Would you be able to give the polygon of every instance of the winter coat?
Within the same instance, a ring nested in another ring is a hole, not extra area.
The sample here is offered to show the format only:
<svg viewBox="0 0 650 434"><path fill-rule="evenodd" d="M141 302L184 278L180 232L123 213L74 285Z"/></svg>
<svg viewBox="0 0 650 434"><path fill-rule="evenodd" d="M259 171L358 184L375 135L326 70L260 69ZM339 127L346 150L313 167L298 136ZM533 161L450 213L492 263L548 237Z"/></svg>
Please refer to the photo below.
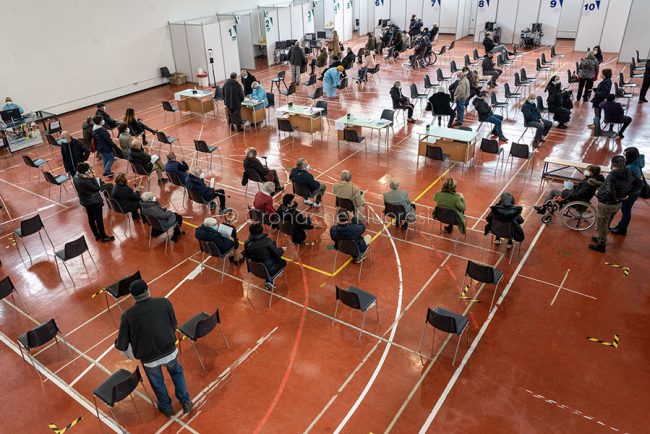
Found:
<svg viewBox="0 0 650 434"><path fill-rule="evenodd" d="M141 200L139 193L135 192L132 188L127 185L119 184L115 184L112 190L112 194L113 198L117 200L120 205L125 212L132 212L139 209Z"/></svg>
<svg viewBox="0 0 650 434"><path fill-rule="evenodd" d="M248 172L256 172L259 177L263 182L268 180L269 169L264 166L258 158L245 158L243 161L243 166L244 170L243 174L242 185L247 185L249 178Z"/></svg>
<svg viewBox="0 0 650 434"><path fill-rule="evenodd" d="M484 99L480 98L474 98L473 104L476 109L478 116L478 120L481 122L485 121L489 117L493 114L493 112L490 106Z"/></svg>
<svg viewBox="0 0 650 434"><path fill-rule="evenodd" d="M406 218L407 222L412 223L414 222L416 217L414 209L406 191L402 190L391 190L383 194L384 202L393 205L401 205L404 209L406 213Z"/></svg>
<svg viewBox="0 0 650 434"><path fill-rule="evenodd" d="M390 94L392 101L392 105L394 109L397 108L403 108L406 104L410 103L409 102L408 98L403 95L400 88L393 86L390 90Z"/></svg>
<svg viewBox="0 0 650 434"><path fill-rule="evenodd" d="M262 212L269 217L276 213L276 211L273 205L273 198L269 195L261 191L256 193L254 198L253 205L254 208Z"/></svg>
<svg viewBox="0 0 650 434"><path fill-rule="evenodd" d="M376 39L374 35L372 33L368 38L367 45L366 43L365 49L369 51L375 51L376 49Z"/></svg>
<svg viewBox="0 0 650 434"><path fill-rule="evenodd" d="M206 227L205 225L201 225L195 229L195 236L198 241L207 242L211 242L215 243L218 249L222 254L225 253L231 249L236 246L235 242L231 239L222 235L219 231L214 228Z"/></svg>
<svg viewBox="0 0 650 434"><path fill-rule="evenodd" d="M151 156L147 154L144 150L140 148L136 148L132 147L128 154L128 162L142 165L147 172L151 172L153 168L153 164L151 162Z"/></svg>
<svg viewBox="0 0 650 434"><path fill-rule="evenodd" d="M582 58L579 65L578 76L581 79L592 79L592 80L596 78L596 72L599 64L596 58Z"/></svg>
<svg viewBox="0 0 650 434"><path fill-rule="evenodd" d="M216 196L216 190L206 185L203 179L188 173L185 180L185 186L187 190L197 194L201 196L204 201L209 202L213 200Z"/></svg>
<svg viewBox="0 0 650 434"><path fill-rule="evenodd" d="M452 103L451 96L444 92L435 92L429 99L429 104L426 109L430 110L433 109L433 113L436 115L450 115L455 113L452 107L451 108Z"/></svg>
<svg viewBox="0 0 650 434"><path fill-rule="evenodd" d="M170 160L165 164L164 169L167 173L171 173L176 175L183 183L185 179L187 171L190 169L186 162L183 161L179 162L175 160Z"/></svg>
<svg viewBox="0 0 650 434"><path fill-rule="evenodd" d="M291 232L292 242L296 244L302 244L306 238L306 231L313 228L313 226L310 219L298 211L297 208L285 205L282 205L278 208L277 213L281 221L291 223Z"/></svg>
<svg viewBox="0 0 650 434"><path fill-rule="evenodd" d="M615 101L610 102L608 101L604 101L600 103L600 107L604 113L605 122L622 123L626 121L626 117L625 112L621 104Z"/></svg>
<svg viewBox="0 0 650 434"><path fill-rule="evenodd" d="M253 92L252 88L252 84L257 80L249 71L245 79L242 75L241 78L241 82L243 86L243 90L245 95L249 95Z"/></svg>
<svg viewBox="0 0 650 434"><path fill-rule="evenodd" d="M320 186L320 182L316 181L312 174L305 170L296 168L293 168L290 174L290 180L297 184L303 185L307 187L312 194L319 190Z"/></svg>
<svg viewBox="0 0 650 434"><path fill-rule="evenodd" d="M521 107L521 110L524 117L524 123L525 125L532 122L541 122L541 114L535 102L530 102L526 101Z"/></svg>
<svg viewBox="0 0 650 434"><path fill-rule="evenodd" d="M97 180L93 177L85 177L77 173L73 178L74 185L79 197L79 201L82 206L103 205L103 200L101 197L100 192L104 183L100 180L100 185L98 185Z"/></svg>
<svg viewBox="0 0 650 434"><path fill-rule="evenodd" d="M244 244L244 256L250 260L256 262L262 262L270 270L274 270L278 269L278 265L284 263L282 256L284 250L276 246L275 242L269 238L266 233L252 235Z"/></svg>
<svg viewBox="0 0 650 434"><path fill-rule="evenodd" d="M486 218L488 223L485 227L485 234L488 234L491 228L492 221L495 220L505 223L514 223L514 235L513 239L518 242L524 241L525 236L521 224L525 221L521 215L522 211L522 207L517 206L507 207L498 204L490 207L490 213Z"/></svg>
<svg viewBox="0 0 650 434"><path fill-rule="evenodd" d="M612 85L612 80L608 78L601 81L598 85L595 91L594 97L592 99L592 107L598 107L601 102L605 100L605 98L611 93Z"/></svg>
<svg viewBox="0 0 650 434"><path fill-rule="evenodd" d="M64 167L67 173L74 175L76 172L76 167L79 163L87 160L90 153L88 148L79 140L73 137L70 143L61 143L61 151Z"/></svg>
<svg viewBox="0 0 650 434"><path fill-rule="evenodd" d="M289 58L289 63L294 66L299 66L306 65L307 61L303 49L299 46L293 45L289 50L288 56Z"/></svg>
<svg viewBox="0 0 650 434"><path fill-rule="evenodd" d="M467 78L462 78L464 79L460 80L458 85L454 92L454 100L456 101L465 100L469 97L470 91L469 80L468 82Z"/></svg>
<svg viewBox="0 0 650 434"><path fill-rule="evenodd" d="M330 228L330 235L336 246L338 246L338 240L353 240L357 246L360 254L364 253L368 246L363 238L363 234L365 231L365 226L354 219L351 223L336 224Z"/></svg>
<svg viewBox="0 0 650 434"><path fill-rule="evenodd" d="M102 127L94 128L93 133L93 137L95 141L95 148L98 152L106 154L107 153L113 153L113 142L108 131Z"/></svg>
<svg viewBox="0 0 650 434"><path fill-rule="evenodd" d="M482 61L482 69L484 74L486 74L494 71L495 69L495 65L493 61L490 57L486 56L485 56Z"/></svg>
<svg viewBox="0 0 650 434"><path fill-rule="evenodd" d="M157 219L160 223L162 227L163 231L167 231L176 225L176 218L175 213L170 211L165 208L161 207L158 202L145 202L141 202L142 215L146 217L152 217Z"/></svg>
<svg viewBox="0 0 650 434"><path fill-rule="evenodd" d="M233 79L228 79L224 84L223 88L224 98L224 103L230 112L239 112L241 108L241 103L244 99L244 92L240 83Z"/></svg>
<svg viewBox="0 0 650 434"><path fill-rule="evenodd" d="M466 229L466 219L464 213L466 207L466 203L464 197L457 193L453 193L442 191L440 191L435 194L434 199L439 207L452 210L456 213L456 219L458 227L461 233L465 233Z"/></svg>
<svg viewBox="0 0 650 434"><path fill-rule="evenodd" d="M597 191L596 196L599 202L612 205L619 203L630 194L636 185L635 178L630 169L627 166L621 169L613 170L607 175L603 184Z"/></svg>
<svg viewBox="0 0 650 434"><path fill-rule="evenodd" d="M590 202L599 187L604 183L605 179L601 174L594 176L590 176L576 185L570 190L563 190L561 195L566 203L575 201Z"/></svg>

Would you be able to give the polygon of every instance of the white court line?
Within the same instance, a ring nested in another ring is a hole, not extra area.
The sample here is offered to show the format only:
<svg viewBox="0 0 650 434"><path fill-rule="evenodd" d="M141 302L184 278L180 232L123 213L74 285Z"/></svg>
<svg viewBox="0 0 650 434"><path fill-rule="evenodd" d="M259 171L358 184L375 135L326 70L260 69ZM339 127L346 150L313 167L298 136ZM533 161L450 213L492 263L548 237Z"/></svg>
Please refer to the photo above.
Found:
<svg viewBox="0 0 650 434"><path fill-rule="evenodd" d="M93 415L96 415L94 405L93 405L69 385L34 358L31 358L32 366L46 378L49 380ZM121 428L110 418L101 411L99 413L99 419L110 429L117 433L122 433ZM0 340L12 350L16 353L20 355L20 350L4 333L0 332Z"/></svg>
<svg viewBox="0 0 650 434"><path fill-rule="evenodd" d="M419 434L425 434L430 427L434 419L440 410L445 401L477 346L505 298L526 261L547 225L542 225L538 231L518 265L494 307L483 324L472 344L437 401L431 412L420 429Z"/></svg>
<svg viewBox="0 0 650 434"><path fill-rule="evenodd" d="M556 287L557 285L549 282L520 274L519 277L527 279L534 281L551 286ZM584 296L585 297L597 300L597 297L574 290L567 288L563 287L562 289L569 292Z"/></svg>
<svg viewBox="0 0 650 434"><path fill-rule="evenodd" d="M74 386L77 382L83 378L95 365L91 364L83 371L70 383L70 387ZM112 345L112 346L108 348L94 361L97 362L97 363L107 355L114 347L114 345Z"/></svg>
<svg viewBox="0 0 650 434"><path fill-rule="evenodd" d="M570 271L568 268L564 276L564 277L559 285L556 293L550 304L552 306L553 306L567 278Z"/></svg>

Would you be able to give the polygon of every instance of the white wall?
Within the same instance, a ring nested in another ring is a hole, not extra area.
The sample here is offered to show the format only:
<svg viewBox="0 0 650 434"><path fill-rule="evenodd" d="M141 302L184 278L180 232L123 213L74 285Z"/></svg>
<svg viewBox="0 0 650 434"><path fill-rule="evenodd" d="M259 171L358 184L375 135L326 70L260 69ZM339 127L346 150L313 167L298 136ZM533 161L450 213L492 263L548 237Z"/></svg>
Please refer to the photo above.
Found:
<svg viewBox="0 0 650 434"><path fill-rule="evenodd" d="M276 26L280 35L278 40L282 41L292 39L292 33L291 24L292 24L290 11L290 7L283 7L279 8L276 8L277 14L277 21Z"/></svg>
<svg viewBox="0 0 650 434"><path fill-rule="evenodd" d="M311 3L304 3L301 5L302 11L303 29L304 33L315 33L315 12ZM304 37L304 34L301 36Z"/></svg>
<svg viewBox="0 0 650 434"><path fill-rule="evenodd" d="M498 26L502 27L501 34L501 43L512 43L514 34L519 4L519 0L499 0L498 2L496 19ZM534 2L530 0L526 0L526 3L521 5L522 8L529 8ZM537 17L537 13L535 11L535 18ZM517 41L520 39L517 36Z"/></svg>
<svg viewBox="0 0 650 434"><path fill-rule="evenodd" d="M607 14L604 26L606 30L601 37L600 44L602 52L619 52L622 43L629 14L632 2L632 0L614 0L609 2L609 6L607 10ZM650 16L646 16L646 18L650 18Z"/></svg>
<svg viewBox="0 0 650 434"><path fill-rule="evenodd" d="M346 41L351 40L353 36L354 22L353 5L352 0L340 0L342 9L343 21L343 32L341 36L342 40Z"/></svg>
<svg viewBox="0 0 650 434"><path fill-rule="evenodd" d="M557 38L564 38L575 39L576 37L578 25L583 6L583 0L564 0L558 29Z"/></svg>
<svg viewBox="0 0 650 434"><path fill-rule="evenodd" d="M206 36L206 46L209 40L207 33L209 27L213 27L217 28L221 36L221 44L224 55L223 56L224 62L223 66L224 70L224 79L229 76L232 72L239 74L241 69L237 44L238 44L237 39L233 40L230 35L229 29L236 24L234 18L226 19L221 18L217 23L204 26L204 32Z"/></svg>
<svg viewBox="0 0 650 434"><path fill-rule="evenodd" d="M316 31L323 31L325 26L325 14L324 9L325 1L321 0L322 1L318 1L315 9L315 13L314 22Z"/></svg>
<svg viewBox="0 0 650 434"><path fill-rule="evenodd" d="M390 14L390 18L392 22L398 26L403 29L408 29L408 25L410 22L410 18L412 14L407 15L407 0L391 0ZM412 12L419 16L420 16L420 12Z"/></svg>
<svg viewBox="0 0 650 434"><path fill-rule="evenodd" d="M294 5L290 7L291 25L291 39L295 39L299 40L303 38L305 33L304 29L303 18L303 10L302 5Z"/></svg>
<svg viewBox="0 0 650 434"><path fill-rule="evenodd" d="M58 1L36 0L11 1L1 0L0 13L0 40L13 42L3 44L0 72L0 95L10 95L28 110L46 109L61 113L161 84L159 68L165 65L174 70L168 22L194 18L232 10L232 3L223 1L199 0L184 2L173 0L115 0L108 2L74 0ZM238 9L256 6L257 0L240 0ZM44 73L46 69L53 72Z"/></svg>
<svg viewBox="0 0 650 434"><path fill-rule="evenodd" d="M565 0L562 8L558 2L553 6L550 1L542 1L539 12L539 17L538 21L542 23L543 34L541 41L541 45L553 45L555 44L558 33L559 24L568 0Z"/></svg>
<svg viewBox="0 0 650 434"><path fill-rule="evenodd" d="M253 37L254 33L252 25L252 14L247 14L243 15L240 15L240 21L237 26L238 36L237 44L238 48L239 60L242 68L254 70L255 68L255 56L253 46L253 42L257 43L259 41ZM258 15L256 11L254 15Z"/></svg>
<svg viewBox="0 0 650 434"><path fill-rule="evenodd" d="M450 1L444 0L440 6L439 33L456 34L456 28L458 12L458 6L457 1Z"/></svg>
<svg viewBox="0 0 650 434"><path fill-rule="evenodd" d="M631 57L636 56L636 50L639 50L641 58L647 58L650 52L650 44L648 41L648 19L650 16L650 1L646 0L633 0L619 56L619 62L630 62Z"/></svg>
<svg viewBox="0 0 650 434"><path fill-rule="evenodd" d="M478 8L476 17L474 39L475 42L480 42L484 36L483 32L485 27L485 22L492 22L496 21L496 17L498 5L498 0L492 0L489 2L485 0L482 2L480 1L476 3Z"/></svg>
<svg viewBox="0 0 650 434"><path fill-rule="evenodd" d="M530 27L533 22L542 22L543 33L546 34L547 31L551 31L553 36L554 41L556 31L547 26L541 19L538 19L538 13L540 10L540 4L541 0L527 0L525 3L520 1L518 6L515 24L513 34L513 40L516 44L520 41L521 30ZM550 4L550 0L544 0L545 7ZM555 3L559 5L559 1ZM557 22L555 26L557 27Z"/></svg>

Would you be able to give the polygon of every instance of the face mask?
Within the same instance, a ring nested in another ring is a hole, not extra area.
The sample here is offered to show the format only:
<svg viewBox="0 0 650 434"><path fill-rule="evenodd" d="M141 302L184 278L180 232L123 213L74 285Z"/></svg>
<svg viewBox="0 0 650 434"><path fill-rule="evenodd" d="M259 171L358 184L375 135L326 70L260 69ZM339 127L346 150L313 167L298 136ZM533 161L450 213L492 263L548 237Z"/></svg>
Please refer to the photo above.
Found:
<svg viewBox="0 0 650 434"><path fill-rule="evenodd" d="M584 173L585 177L589 177L591 176L591 172L587 170L585 170Z"/></svg>
<svg viewBox="0 0 650 434"><path fill-rule="evenodd" d="M12 104L12 100L8 100L7 99L6 104Z"/></svg>
<svg viewBox="0 0 650 434"><path fill-rule="evenodd" d="M306 172L307 171L311 170L311 167L308 163L307 166L305 168Z"/></svg>
<svg viewBox="0 0 650 434"><path fill-rule="evenodd" d="M66 139L60 139L60 142L63 144L67 144L68 142L68 140Z"/></svg>
<svg viewBox="0 0 650 434"><path fill-rule="evenodd" d="M203 173L202 172L199 176L199 178L204 179L205 178L205 174Z"/></svg>
<svg viewBox="0 0 650 434"><path fill-rule="evenodd" d="M527 102L529 103L533 103L534 101L534 99L528 99Z"/></svg>

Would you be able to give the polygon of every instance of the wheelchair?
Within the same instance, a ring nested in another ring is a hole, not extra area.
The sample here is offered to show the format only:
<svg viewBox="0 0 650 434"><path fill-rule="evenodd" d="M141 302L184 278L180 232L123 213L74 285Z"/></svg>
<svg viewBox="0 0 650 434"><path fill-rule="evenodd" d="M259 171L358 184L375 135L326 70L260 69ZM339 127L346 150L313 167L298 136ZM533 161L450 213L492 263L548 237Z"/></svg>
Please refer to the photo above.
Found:
<svg viewBox="0 0 650 434"><path fill-rule="evenodd" d="M560 211L560 217L564 225L571 230L580 231L584 231L590 229L596 222L596 209L588 202L574 201L564 204L551 199L548 204L545 204L546 212L541 218L542 223L546 224L550 223L553 219L555 212Z"/></svg>

